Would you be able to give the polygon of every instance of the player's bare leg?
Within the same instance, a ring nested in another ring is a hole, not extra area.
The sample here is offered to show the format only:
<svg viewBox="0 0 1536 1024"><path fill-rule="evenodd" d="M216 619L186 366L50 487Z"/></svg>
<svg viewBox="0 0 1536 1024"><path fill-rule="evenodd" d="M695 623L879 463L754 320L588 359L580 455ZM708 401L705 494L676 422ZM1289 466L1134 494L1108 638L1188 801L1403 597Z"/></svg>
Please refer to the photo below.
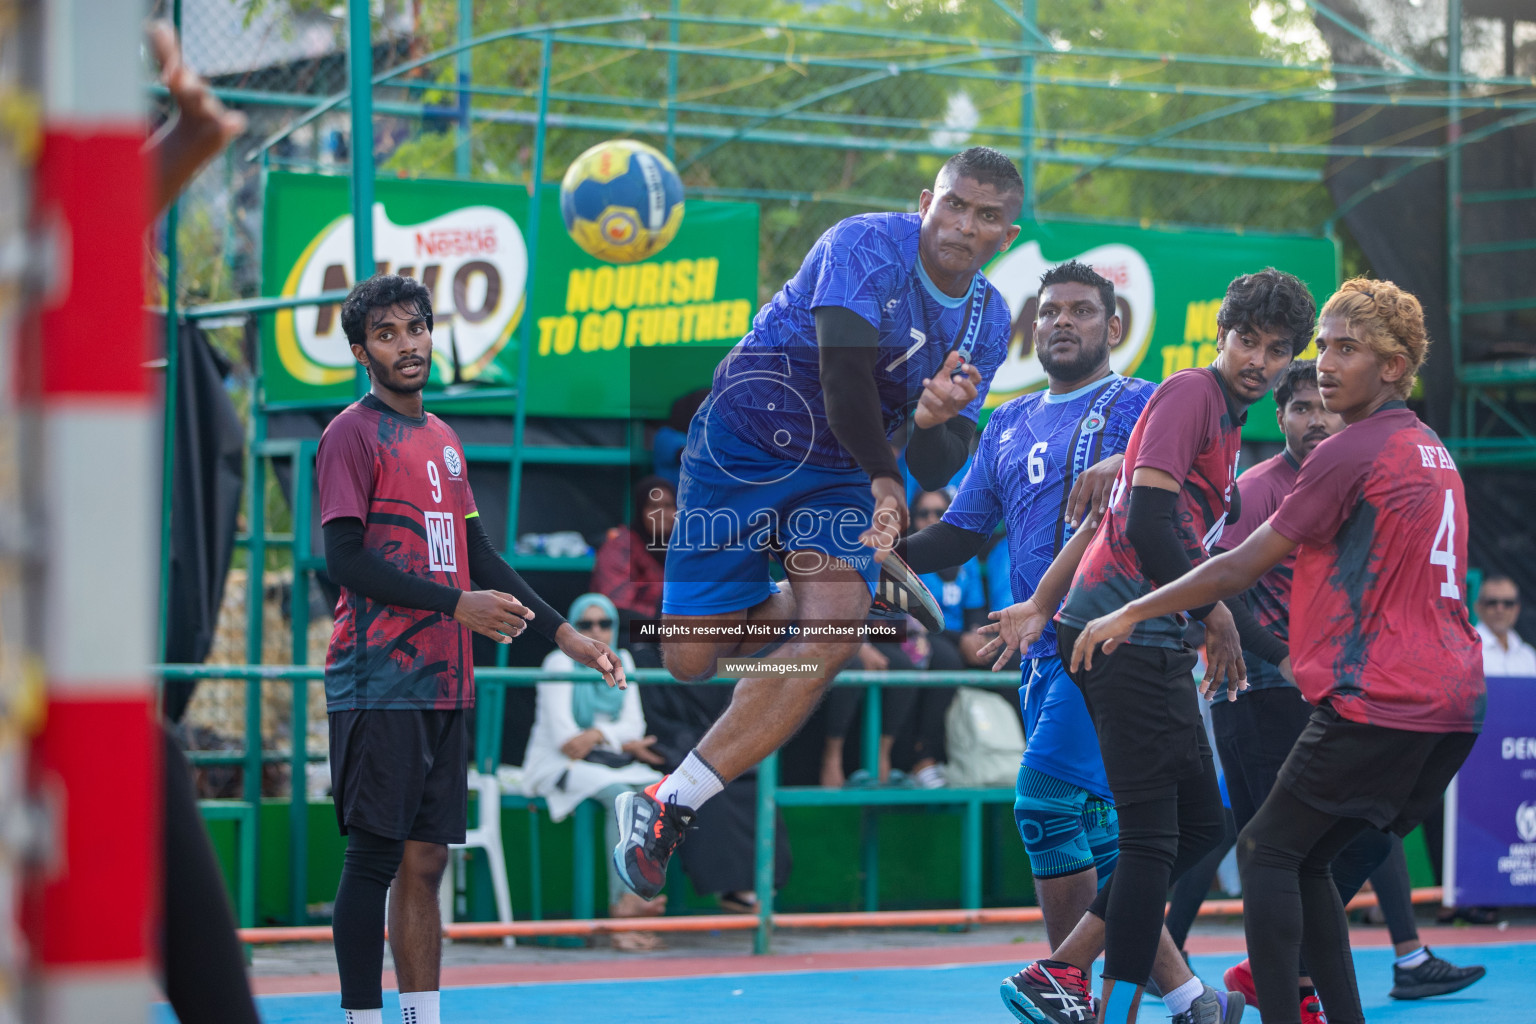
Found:
<svg viewBox="0 0 1536 1024"><path fill-rule="evenodd" d="M715 677L718 659L736 656L751 656L780 637L729 636L723 639L696 641L667 638L662 644L663 664L679 682L700 682ZM752 624L786 625L797 617L797 605L791 585L780 582L779 591L746 611L713 616L663 615L663 626L682 626L737 627ZM732 628L727 633L746 632Z"/></svg>
<svg viewBox="0 0 1536 1024"><path fill-rule="evenodd" d="M1063 876L1046 879L1037 878L1034 882L1050 946L1054 950L1064 946L1073 930L1085 916L1097 893L1097 868L1090 868Z"/></svg>
<svg viewBox="0 0 1536 1024"><path fill-rule="evenodd" d="M791 640L774 652L778 660L818 661L822 670L814 677L741 679L735 687L731 704L701 740L696 750L726 782L749 770L787 741L812 713L836 673L858 649L860 638ZM796 618L803 623L862 622L868 614L870 589L856 568L837 561L825 562L809 573L801 573L792 568L796 560L792 555L788 571L798 607Z"/></svg>
<svg viewBox="0 0 1536 1024"><path fill-rule="evenodd" d="M744 678L736 685L731 703L698 745L670 775L643 793L621 793L614 807L622 835L613 855L618 876L634 891L646 899L655 898L665 883L666 865L683 836L697 807L782 745L805 722L844 663L855 654L863 640L857 635L844 638L819 637L789 640L775 652L776 660L814 663L815 671L809 676ZM861 573L845 561L817 556L798 559L793 552L786 561L793 590L794 618L801 623L863 622L868 614L870 589ZM680 679L707 678L715 672L715 662L728 652L698 644L676 645L667 655L671 672Z"/></svg>
<svg viewBox="0 0 1536 1024"><path fill-rule="evenodd" d="M446 845L406 840L403 857L390 891L388 910L389 941L400 993L438 991L441 959L441 922L438 897L440 884L448 862L449 852Z"/></svg>

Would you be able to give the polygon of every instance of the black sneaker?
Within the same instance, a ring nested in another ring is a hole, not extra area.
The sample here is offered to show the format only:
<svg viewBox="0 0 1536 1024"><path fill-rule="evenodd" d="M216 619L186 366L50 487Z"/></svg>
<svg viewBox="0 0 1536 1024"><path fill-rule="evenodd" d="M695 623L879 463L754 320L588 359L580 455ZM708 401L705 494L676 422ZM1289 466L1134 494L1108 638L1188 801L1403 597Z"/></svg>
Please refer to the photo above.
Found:
<svg viewBox="0 0 1536 1024"><path fill-rule="evenodd" d="M646 900L654 899L664 887L668 861L682 841L695 813L671 800L664 805L656 799L657 782L641 793L624 792L616 799L615 810L620 838L613 851L613 861L619 876L626 886Z"/></svg>
<svg viewBox="0 0 1536 1024"><path fill-rule="evenodd" d="M1086 978L1077 968L1051 961L1034 961L1000 985L1000 994L1005 1005L1021 1024L1090 1024L1097 1018L1097 1010L1087 990Z"/></svg>
<svg viewBox="0 0 1536 1024"><path fill-rule="evenodd" d="M1172 1016L1173 1024L1239 1024L1243 1016L1245 1001L1241 993L1219 991L1207 985L1186 1011Z"/></svg>
<svg viewBox="0 0 1536 1024"><path fill-rule="evenodd" d="M945 621L941 607L921 580L899 556L891 551L880 565L880 574L876 584L874 606L879 610L886 610L912 615L928 632L937 633L945 631Z"/></svg>
<svg viewBox="0 0 1536 1024"><path fill-rule="evenodd" d="M1389 994L1393 999L1412 1000L1458 992L1485 977L1486 969L1481 966L1458 967L1434 955L1426 947L1427 959L1411 969L1394 965L1394 985Z"/></svg>

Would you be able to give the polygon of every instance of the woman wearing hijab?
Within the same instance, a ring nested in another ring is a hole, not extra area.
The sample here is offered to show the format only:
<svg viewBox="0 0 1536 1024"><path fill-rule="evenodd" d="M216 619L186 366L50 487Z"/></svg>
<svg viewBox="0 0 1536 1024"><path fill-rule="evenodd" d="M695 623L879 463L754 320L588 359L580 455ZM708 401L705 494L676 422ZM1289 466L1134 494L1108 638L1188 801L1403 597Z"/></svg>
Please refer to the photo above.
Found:
<svg viewBox="0 0 1536 1024"><path fill-rule="evenodd" d="M604 808L608 847L617 843L617 823L611 812L616 797L626 789L640 790L662 778L652 766L663 759L651 748L656 738L647 734L637 685L631 682L625 690L611 688L598 677L588 681L539 683L535 719L525 757L524 771L525 791L545 799L552 821L561 821L585 799L594 799ZM587 593L577 598L570 607L567 620L584 635L612 646L618 617L614 604L602 594ZM649 903L623 888L609 859L610 917L656 916L665 911L665 897ZM654 932L620 932L611 937L615 949L644 952L662 947ZM576 664L557 648L546 657L542 667L549 671L575 671ZM630 653L620 648L618 653L627 672L635 669Z"/></svg>

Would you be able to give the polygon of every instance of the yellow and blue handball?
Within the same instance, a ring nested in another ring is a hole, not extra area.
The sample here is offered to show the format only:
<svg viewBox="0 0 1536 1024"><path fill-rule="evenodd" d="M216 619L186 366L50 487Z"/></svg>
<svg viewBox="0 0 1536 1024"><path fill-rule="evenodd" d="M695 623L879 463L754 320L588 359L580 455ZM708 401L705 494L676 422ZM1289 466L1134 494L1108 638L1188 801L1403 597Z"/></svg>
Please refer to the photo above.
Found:
<svg viewBox="0 0 1536 1024"><path fill-rule="evenodd" d="M660 252L675 236L684 216L683 185L675 168L667 157L652 147L633 140L609 140L586 150L570 165L561 184L561 210L567 231L580 247L593 256L614 263L634 263Z"/></svg>

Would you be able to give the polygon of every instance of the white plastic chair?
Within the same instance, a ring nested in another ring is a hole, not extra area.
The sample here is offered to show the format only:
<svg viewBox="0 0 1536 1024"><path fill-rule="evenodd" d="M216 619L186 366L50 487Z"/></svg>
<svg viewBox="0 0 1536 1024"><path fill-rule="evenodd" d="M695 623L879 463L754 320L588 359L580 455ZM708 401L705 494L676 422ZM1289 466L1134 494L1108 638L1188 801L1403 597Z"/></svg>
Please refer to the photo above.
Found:
<svg viewBox="0 0 1536 1024"><path fill-rule="evenodd" d="M452 922L456 894L464 879L465 851L471 848L483 849L488 860L499 921L509 924L513 919L501 828L501 788L495 774L484 774L473 768L468 771L468 790L477 794L477 825L467 831L464 843L450 845L450 870L446 873L445 884L440 890L440 908L443 923ZM506 947L516 946L515 938L507 935L502 942Z"/></svg>

